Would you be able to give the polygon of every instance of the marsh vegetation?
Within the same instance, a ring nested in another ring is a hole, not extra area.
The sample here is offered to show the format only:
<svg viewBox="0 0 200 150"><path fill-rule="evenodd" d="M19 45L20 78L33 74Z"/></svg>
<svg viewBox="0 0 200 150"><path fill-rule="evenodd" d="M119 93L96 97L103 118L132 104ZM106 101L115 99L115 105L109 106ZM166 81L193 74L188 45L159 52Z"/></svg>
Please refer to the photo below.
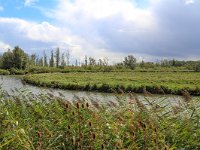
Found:
<svg viewBox="0 0 200 150"><path fill-rule="evenodd" d="M135 95L130 93L129 101L125 101L119 97L116 102L108 101L102 104L94 100L90 100L82 99L77 97L76 101L69 101L64 98L55 97L52 93L36 95L28 91L19 92L19 95L15 96L10 96L5 92L1 90L0 107L0 149L7 149L70 149L142 149L189 149L199 149L200 129L199 125L200 111L199 99L193 101L190 96L186 93L183 100L176 104L177 105L166 104L165 97L161 100L146 99L142 101Z"/></svg>
<svg viewBox="0 0 200 150"><path fill-rule="evenodd" d="M190 94L195 95L200 95L200 78L199 80L200 73L193 72L187 73L189 72L104 72L88 73L84 72L80 73L79 71L74 73L59 73L33 74L24 76L23 80L28 83L39 86L51 87L72 90L98 91L101 92L118 92L122 91L126 92L130 92L130 91L138 93L142 93L146 90L152 93L163 94L177 94L181 95L184 90L187 90Z"/></svg>
<svg viewBox="0 0 200 150"><path fill-rule="evenodd" d="M52 50L49 62L45 53L43 57L38 57L34 54L30 56L25 53L19 47L15 47L12 51L5 52L0 59L0 74L4 75L15 74L20 75L24 85L27 83L48 88L54 88L85 91L112 92L116 94L116 98L111 100L105 97L101 102L96 98L87 98L75 96L73 100L67 98L62 93L58 92L59 96L55 95L52 89L47 92L35 93L27 89L9 89L16 94L11 94L1 88L0 95L0 149L26 149L30 150L55 149L126 149L134 150L151 149L161 150L184 149L200 149L200 101L199 97L194 98L190 95L200 95L199 61L186 61L164 60L159 63L143 62L137 63L135 58L131 55L124 58L123 62L112 65L108 65L108 59L101 59L97 61L93 57L85 58L85 62L81 64L77 62L71 66L69 62L69 53L66 61L65 54L60 55L59 49L56 49L56 54ZM169 101L166 94L181 94L183 98L176 101ZM144 94L142 99L134 92ZM162 94L156 99L152 94Z"/></svg>

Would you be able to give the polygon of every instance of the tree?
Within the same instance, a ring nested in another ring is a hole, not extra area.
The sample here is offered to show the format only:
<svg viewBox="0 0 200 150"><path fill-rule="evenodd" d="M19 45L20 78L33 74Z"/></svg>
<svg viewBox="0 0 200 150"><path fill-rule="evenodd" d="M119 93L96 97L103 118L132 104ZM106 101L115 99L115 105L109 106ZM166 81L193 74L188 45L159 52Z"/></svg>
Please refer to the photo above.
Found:
<svg viewBox="0 0 200 150"><path fill-rule="evenodd" d="M99 59L98 61L98 65L101 66L103 66L103 62L102 59Z"/></svg>
<svg viewBox="0 0 200 150"><path fill-rule="evenodd" d="M29 65L34 65L35 67L36 63L36 54L32 54L30 57L30 60Z"/></svg>
<svg viewBox="0 0 200 150"><path fill-rule="evenodd" d="M120 63L115 64L115 67L118 69L122 69L124 66L124 64L122 62Z"/></svg>
<svg viewBox="0 0 200 150"><path fill-rule="evenodd" d="M43 58L39 58L38 61L38 66L44 66L44 63Z"/></svg>
<svg viewBox="0 0 200 150"><path fill-rule="evenodd" d="M25 69L27 66L28 60L28 56L20 47L16 46L12 51L8 50L8 52L5 52L2 57L2 68L7 69L13 68L20 69Z"/></svg>
<svg viewBox="0 0 200 150"><path fill-rule="evenodd" d="M195 66L194 70L197 72L200 72L200 61L198 61Z"/></svg>
<svg viewBox="0 0 200 150"><path fill-rule="evenodd" d="M166 59L165 59L161 61L161 66L164 67L169 67L170 65L170 61Z"/></svg>
<svg viewBox="0 0 200 150"><path fill-rule="evenodd" d="M2 59L3 55L0 55L0 68L2 68Z"/></svg>
<svg viewBox="0 0 200 150"><path fill-rule="evenodd" d="M60 59L60 49L58 48L57 47L55 57L56 65L57 69L59 67Z"/></svg>
<svg viewBox="0 0 200 150"><path fill-rule="evenodd" d="M176 62L174 58L172 61L172 66L176 66Z"/></svg>
<svg viewBox="0 0 200 150"><path fill-rule="evenodd" d="M17 46L13 49L12 54L13 52L13 67L19 69L25 69L27 64L28 59L28 55L19 47Z"/></svg>
<svg viewBox="0 0 200 150"><path fill-rule="evenodd" d="M40 59L38 55L36 55L36 56L36 66L39 66L40 62L39 63Z"/></svg>
<svg viewBox="0 0 200 150"><path fill-rule="evenodd" d="M48 65L47 58L47 56L44 50L44 66L47 67Z"/></svg>
<svg viewBox="0 0 200 150"><path fill-rule="evenodd" d="M91 66L95 66L96 64L96 60L94 58L90 57L89 58L89 65Z"/></svg>
<svg viewBox="0 0 200 150"><path fill-rule="evenodd" d="M88 60L86 55L85 57L85 66L89 65L88 64Z"/></svg>
<svg viewBox="0 0 200 150"><path fill-rule="evenodd" d="M103 64L104 66L108 66L108 62L109 60L106 56L103 60Z"/></svg>
<svg viewBox="0 0 200 150"><path fill-rule="evenodd" d="M125 57L125 60L123 62L124 66L131 69L135 69L136 65L136 58L132 55L127 55L129 56Z"/></svg>
<svg viewBox="0 0 200 150"><path fill-rule="evenodd" d="M69 62L70 56L70 52L71 51L67 50L66 55L66 65L69 66L70 64L70 60Z"/></svg>
<svg viewBox="0 0 200 150"><path fill-rule="evenodd" d="M5 69L9 69L13 67L13 53L9 50L3 54L2 59L2 68Z"/></svg>
<svg viewBox="0 0 200 150"><path fill-rule="evenodd" d="M52 49L51 54L51 56L49 62L50 67L54 67L54 54Z"/></svg>
<svg viewBox="0 0 200 150"><path fill-rule="evenodd" d="M141 63L140 62L140 67L143 68L144 68L145 64L143 59Z"/></svg>
<svg viewBox="0 0 200 150"><path fill-rule="evenodd" d="M64 68L66 66L65 55L66 54L62 53L61 60L61 67Z"/></svg>

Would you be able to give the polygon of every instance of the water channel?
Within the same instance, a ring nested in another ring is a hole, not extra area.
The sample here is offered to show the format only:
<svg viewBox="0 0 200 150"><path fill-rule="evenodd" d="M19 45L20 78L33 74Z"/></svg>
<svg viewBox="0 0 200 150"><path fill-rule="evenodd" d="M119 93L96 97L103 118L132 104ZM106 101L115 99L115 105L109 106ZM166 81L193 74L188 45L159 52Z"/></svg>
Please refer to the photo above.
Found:
<svg viewBox="0 0 200 150"><path fill-rule="evenodd" d="M91 99L96 101L101 102L115 101L117 97L121 96L121 99L126 100L130 99L129 98L128 94L118 95L111 93L104 93L94 92L76 91L66 90L47 88L34 86L27 84L24 85L22 82L20 77L14 76L0 76L0 86L2 90L7 91L7 92L9 95L13 95L17 94L17 91L29 90L30 91L34 94L45 94L49 93L49 92L58 97L62 95L62 97L66 98L68 100L75 100L77 97L82 98L89 100ZM181 100L182 100L182 97L181 96L173 95L164 95L166 96L160 95L154 95L146 98L153 99L161 99L159 100L165 99L165 101L167 101L171 103L176 103ZM141 100L147 97L142 94L137 94L137 97Z"/></svg>

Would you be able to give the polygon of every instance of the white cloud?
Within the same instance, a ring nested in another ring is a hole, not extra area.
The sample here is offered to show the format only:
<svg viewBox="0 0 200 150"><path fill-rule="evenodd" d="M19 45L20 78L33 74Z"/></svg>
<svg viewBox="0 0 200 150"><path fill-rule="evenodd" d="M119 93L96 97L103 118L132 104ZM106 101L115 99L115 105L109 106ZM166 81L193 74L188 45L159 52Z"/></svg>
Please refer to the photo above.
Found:
<svg viewBox="0 0 200 150"><path fill-rule="evenodd" d="M60 28L53 25L47 22L38 23L25 21L25 20L14 18L0 18L0 40L5 41L14 47L14 46L18 45L26 50L29 50L26 52L33 53L35 50L39 53L46 49L50 51L53 48L59 47L64 50L70 49L73 56L71 57L84 57L88 51L86 52L84 48L86 48L90 50L95 48L89 45L85 39L75 35L70 34L68 30L64 28ZM5 48L5 47L9 45L1 44L1 47Z"/></svg>
<svg viewBox="0 0 200 150"><path fill-rule="evenodd" d="M5 34L9 34L11 35L9 40L12 46L19 45L27 49L34 51L38 50L42 51L46 48L49 49L53 47L59 47L63 49L70 49L72 57L84 58L85 55L100 58L109 57L111 62L115 62L123 57L127 54L126 49L122 49L121 51L116 50L113 44L118 45L122 41L115 43L116 38L123 37L124 34L129 36L129 35L150 32L156 28L155 20L149 9L142 9L138 8L129 0L81 0L75 0L74 2L67 0L59 0L58 6L51 12L45 12L52 15L50 16L57 21L57 26L51 24L47 22L38 23L30 22L21 19L11 18L0 18L0 30ZM25 2L27 6L33 2L29 0ZM6 30L2 29L6 26Z"/></svg>
<svg viewBox="0 0 200 150"><path fill-rule="evenodd" d="M58 43L64 41L67 43L69 40L67 35L65 35L65 31L62 30L54 26L47 22L38 23L25 21L25 20L14 18L0 18L0 33L1 31L0 39L7 40L7 42L13 43L12 44L12 46L19 45L25 46L26 48L37 47L40 45L30 45L28 44L32 42L36 44L38 43L42 43L48 45L48 43L52 43L50 45L53 43Z"/></svg>
<svg viewBox="0 0 200 150"><path fill-rule="evenodd" d="M97 58L104 58L106 57L111 58L109 62L117 62L125 54L121 53L116 54L116 53L103 48L104 47L99 47L92 43L91 43L86 39L80 36L76 36L75 34L71 34L67 29L57 27L47 22L38 23L25 21L25 20L14 18L0 18L0 33L1 31L0 39L7 42L11 44L11 46L7 44L0 43L0 47L4 50L12 46L13 47L17 45L28 51L25 52L34 53L34 52L38 53L42 53L43 50L48 50L45 52L49 53L52 48L60 47L62 52L68 49L70 50L70 54L72 59L77 59L84 60L85 55L90 56ZM104 44L99 39L95 39L99 45L99 43Z"/></svg>
<svg viewBox="0 0 200 150"><path fill-rule="evenodd" d="M5 43L1 41L0 42L0 52L4 52L8 50L10 48L12 47L10 45Z"/></svg>
<svg viewBox="0 0 200 150"><path fill-rule="evenodd" d="M51 16L53 19L57 20L57 24L70 30L71 35L77 36L82 41L77 41L79 48L84 50L90 54L106 55L106 53L125 54L132 54L148 58L153 57L156 59L167 58L165 57L174 58L178 58L188 57L192 54L187 52L191 51L199 55L200 47L197 36L199 32L197 27L200 23L199 15L196 13L200 8L196 0L196 4L186 8L184 4L191 4L195 2L195 0L181 0L177 1L171 0L149 0L149 6L145 8L138 8L135 4L133 0L72 0L74 1L66 0L59 0L58 6L52 11Z"/></svg>
<svg viewBox="0 0 200 150"><path fill-rule="evenodd" d="M147 26L152 25L152 16L151 11L138 8L135 6L133 4L130 0L100 0L76 0L72 2L68 0L60 0L60 2L56 10L52 14L54 17L62 22L71 23L69 24L83 23L87 23L92 21L105 19L108 18L118 16L125 20L123 21L129 22L133 22L139 26Z"/></svg>
<svg viewBox="0 0 200 150"><path fill-rule="evenodd" d="M7 33L12 35L12 31L14 35L16 33L18 34L15 36L24 37L30 40L46 42L61 41L64 35L64 31L59 28L54 26L47 22L36 23L34 22L29 22L22 19L14 18L0 18L0 27L2 34ZM5 36L1 37L4 38ZM4 26L4 30L3 28Z"/></svg>
<svg viewBox="0 0 200 150"><path fill-rule="evenodd" d="M24 0L24 6L31 6L35 4L38 0Z"/></svg>
<svg viewBox="0 0 200 150"><path fill-rule="evenodd" d="M185 0L185 4L187 5L195 3L195 0Z"/></svg>
<svg viewBox="0 0 200 150"><path fill-rule="evenodd" d="M141 9L137 7L129 0L82 0L68 1L70 0L59 0L58 6L50 13L47 14L54 19L57 20L57 24L64 28L66 28L70 31L71 35L76 36L76 42L77 44L75 52L79 51L79 56L85 55L102 56L110 55L114 60L113 53L118 57L124 54L123 49L122 52L116 51L110 46L109 41L112 40L110 36L119 36L122 32L129 35L132 34L137 34L149 32L157 28L156 21L151 12L150 9Z"/></svg>
<svg viewBox="0 0 200 150"><path fill-rule="evenodd" d="M132 54L139 58L143 57L146 60L151 60L153 56L155 59L166 58L191 57L191 55L200 56L199 31L200 19L197 13L200 8L196 0L197 5L191 5L191 7L185 7L185 3L190 4L195 2L194 0L181 0L177 1L171 0L149 0L149 6L146 8L138 8L132 0L58 0L58 5L50 11L47 9L42 10L52 19L53 24L45 21L40 23L32 22L20 19L12 18L0 18L0 40L12 46L18 45L23 47L31 52L58 47L58 46L62 49L70 49L72 58L84 58L84 55L103 58L107 56L111 61L116 61L128 54Z"/></svg>

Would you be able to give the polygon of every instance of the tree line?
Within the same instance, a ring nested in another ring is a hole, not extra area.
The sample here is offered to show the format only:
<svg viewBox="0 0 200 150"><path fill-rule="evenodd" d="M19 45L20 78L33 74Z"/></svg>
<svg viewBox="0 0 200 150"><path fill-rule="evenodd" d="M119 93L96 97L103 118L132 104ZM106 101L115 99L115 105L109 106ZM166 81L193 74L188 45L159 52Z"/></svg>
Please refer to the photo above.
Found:
<svg viewBox="0 0 200 150"><path fill-rule="evenodd" d="M22 50L19 46L15 46L13 50L9 50L1 55L0 56L0 68L3 69L9 69L13 68L23 70L27 68L28 67L34 66L49 67L64 68L67 66L78 66L85 67L106 66L110 66L108 58L100 59L96 60L95 58L85 56L85 58L83 62L81 62L76 59L75 63L71 64L70 63L70 52L68 49L65 53L61 53L59 48L58 47L55 51L51 50L50 56L49 59L45 51L44 50L43 55L44 56L40 57L38 55L34 54L29 55ZM134 70L137 67L144 69L160 67L184 67L190 70L199 71L200 71L200 61L181 61L173 59L171 60L167 60L167 59L157 62L145 62L142 60L141 62L137 62L136 58L132 55L129 55L125 57L123 61L112 65L111 67L114 67L119 69L124 68L130 69Z"/></svg>
<svg viewBox="0 0 200 150"><path fill-rule="evenodd" d="M70 64L70 53L68 49L65 53L61 53L59 48L57 48L54 52L52 49L49 60L45 51L44 52L42 57L40 57L35 54L33 54L29 55L22 50L19 46L17 46L12 50L9 49L7 52L2 53L4 54L0 56L0 68L5 69L9 69L13 68L20 69L25 69L30 66L39 66L50 67L63 68L70 65L79 66L108 66L108 58L100 59L96 60L95 58L85 56L84 62L78 62L78 60L75 61L75 64ZM136 66L136 58L133 57L133 56L129 56L124 58L126 59L123 61L123 65L132 69Z"/></svg>
<svg viewBox="0 0 200 150"><path fill-rule="evenodd" d="M55 67L64 67L68 65L69 65L69 52L60 54L60 50L58 47L55 52L55 54L53 50L52 49L50 58L49 60L45 51L44 52L43 57L39 57L38 55L34 54L29 55L22 50L19 46L17 46L12 50L9 49L6 53L5 51L0 57L0 68L5 69L10 69L12 68L21 69L23 70L30 66L36 66Z"/></svg>

